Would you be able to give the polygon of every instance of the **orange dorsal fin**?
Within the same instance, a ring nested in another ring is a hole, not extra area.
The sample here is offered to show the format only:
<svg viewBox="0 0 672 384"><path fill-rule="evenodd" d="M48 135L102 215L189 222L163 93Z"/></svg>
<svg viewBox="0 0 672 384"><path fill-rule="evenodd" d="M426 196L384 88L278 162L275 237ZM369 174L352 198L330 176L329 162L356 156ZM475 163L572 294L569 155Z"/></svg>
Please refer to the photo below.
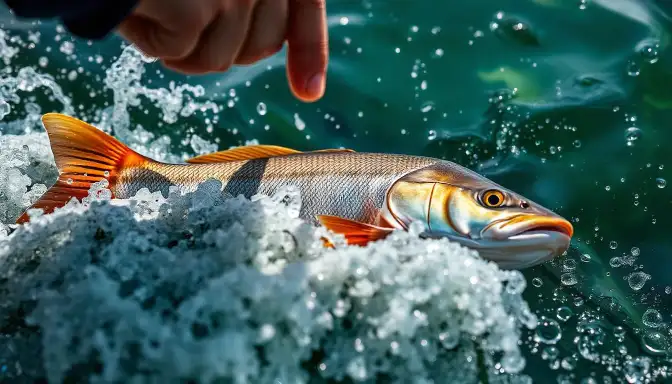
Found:
<svg viewBox="0 0 672 384"><path fill-rule="evenodd" d="M384 238L388 235L393 232L394 228L387 228L359 222L335 216L322 215L318 215L317 218L321 223L325 227L333 232L344 235L349 245L365 245L370 242Z"/></svg>
<svg viewBox="0 0 672 384"><path fill-rule="evenodd" d="M266 145L252 145L250 146L243 146L199 156L189 159L185 162L193 164L214 163L238 161L266 158L301 153L300 151L280 146Z"/></svg>
<svg viewBox="0 0 672 384"><path fill-rule="evenodd" d="M59 177L55 184L35 203L29 209L42 208L46 214L57 208L63 207L72 197L79 199L86 197L92 184L105 178L109 181L110 189L114 187L119 171L123 168L140 165L152 161L135 152L111 136L96 128L82 121L72 117L56 113L48 113L41 118L48 135L51 147L59 173ZM20 224L30 220L26 212L16 221Z"/></svg>
<svg viewBox="0 0 672 384"><path fill-rule="evenodd" d="M242 146L223 151L216 152L199 156L186 160L187 163L194 164L202 164L241 161L267 158L304 153L294 149L279 146L269 145L253 145L251 146ZM345 152L355 152L349 149L324 149L305 153Z"/></svg>

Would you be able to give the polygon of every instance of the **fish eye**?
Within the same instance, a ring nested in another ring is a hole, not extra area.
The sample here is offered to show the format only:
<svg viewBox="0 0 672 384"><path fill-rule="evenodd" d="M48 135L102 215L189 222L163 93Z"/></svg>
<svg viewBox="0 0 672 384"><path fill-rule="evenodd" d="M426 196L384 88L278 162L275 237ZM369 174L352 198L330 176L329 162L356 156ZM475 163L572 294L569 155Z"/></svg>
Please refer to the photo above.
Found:
<svg viewBox="0 0 672 384"><path fill-rule="evenodd" d="M504 204L505 200L504 194L498 190L489 190L482 194L481 202L487 207L492 208L496 208L501 206Z"/></svg>

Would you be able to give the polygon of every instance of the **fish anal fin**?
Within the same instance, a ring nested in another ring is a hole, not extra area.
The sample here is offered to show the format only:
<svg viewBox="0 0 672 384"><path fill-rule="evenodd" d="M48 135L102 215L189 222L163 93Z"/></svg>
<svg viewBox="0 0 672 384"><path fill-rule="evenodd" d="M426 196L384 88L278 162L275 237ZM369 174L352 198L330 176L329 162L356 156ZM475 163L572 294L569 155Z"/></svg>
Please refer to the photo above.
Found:
<svg viewBox="0 0 672 384"><path fill-rule="evenodd" d="M59 173L59 177L55 184L28 209L43 209L45 213L51 213L55 208L59 208L67 204L73 196L78 199L86 197L92 184L107 178L111 190L115 186L120 169L139 166L151 161L145 157L135 152L113 137L94 127L82 121L72 117L56 113L48 113L41 118L47 132L52 150ZM18 225L29 221L29 217L25 211L17 221Z"/></svg>
<svg viewBox="0 0 672 384"><path fill-rule="evenodd" d="M194 164L204 164L228 162L268 158L296 154L304 153L294 149L279 146L269 145L253 145L249 146L243 146L199 156L186 160L187 163ZM327 153L350 152L355 152L349 149L323 149L305 153Z"/></svg>
<svg viewBox="0 0 672 384"><path fill-rule="evenodd" d="M345 236L346 240L349 245L365 245L370 242L382 239L389 235L395 229L377 226L343 218L336 216L322 215L318 215L317 218L323 226L335 233L341 234Z"/></svg>

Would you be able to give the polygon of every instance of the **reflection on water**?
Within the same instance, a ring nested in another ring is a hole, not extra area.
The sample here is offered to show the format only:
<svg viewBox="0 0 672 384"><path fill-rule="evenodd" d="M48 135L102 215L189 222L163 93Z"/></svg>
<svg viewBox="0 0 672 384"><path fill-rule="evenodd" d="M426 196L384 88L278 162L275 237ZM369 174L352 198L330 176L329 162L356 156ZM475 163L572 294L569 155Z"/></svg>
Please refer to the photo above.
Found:
<svg viewBox="0 0 672 384"><path fill-rule="evenodd" d="M45 22L28 30L24 24L6 24L7 44L0 43L0 51L24 81L1 84L3 99L14 93L30 92L29 98L7 110L0 104L4 133L16 133L38 120L19 120L36 113L73 108L80 117L102 120L105 127L147 153L193 154L211 151L213 142L220 148L251 143L284 145L302 150L342 146L359 150L427 155L457 161L571 219L577 235L567 255L524 272L529 283L524 295L540 319L539 327L523 338L527 360L526 371L535 381L554 376L561 382L643 381L647 377L664 375L671 352L672 256L670 179L672 102L672 56L670 49L670 8L664 1L606 0L566 1L555 0L445 1L330 1L331 59L326 96L318 104L300 104L287 91L282 55L225 74L185 79L191 87L178 86L185 78L163 70L157 63L143 63L143 72L122 77L129 86L112 88L136 94L112 94L101 86L107 69L121 54L120 40L112 38L102 44L74 41L57 26Z"/></svg>

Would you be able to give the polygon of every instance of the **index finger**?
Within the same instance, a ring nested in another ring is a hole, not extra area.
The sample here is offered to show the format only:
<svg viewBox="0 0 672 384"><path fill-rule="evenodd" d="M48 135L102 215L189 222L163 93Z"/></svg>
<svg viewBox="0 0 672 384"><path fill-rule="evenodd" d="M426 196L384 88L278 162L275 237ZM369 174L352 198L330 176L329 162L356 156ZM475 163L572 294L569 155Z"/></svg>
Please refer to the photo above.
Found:
<svg viewBox="0 0 672 384"><path fill-rule="evenodd" d="M328 60L328 37L326 15L326 5L325 0L289 0L288 14L289 12L287 39L288 44L287 65L287 72L291 90L300 99L307 102L315 101L323 96L326 82L326 72Z"/></svg>

